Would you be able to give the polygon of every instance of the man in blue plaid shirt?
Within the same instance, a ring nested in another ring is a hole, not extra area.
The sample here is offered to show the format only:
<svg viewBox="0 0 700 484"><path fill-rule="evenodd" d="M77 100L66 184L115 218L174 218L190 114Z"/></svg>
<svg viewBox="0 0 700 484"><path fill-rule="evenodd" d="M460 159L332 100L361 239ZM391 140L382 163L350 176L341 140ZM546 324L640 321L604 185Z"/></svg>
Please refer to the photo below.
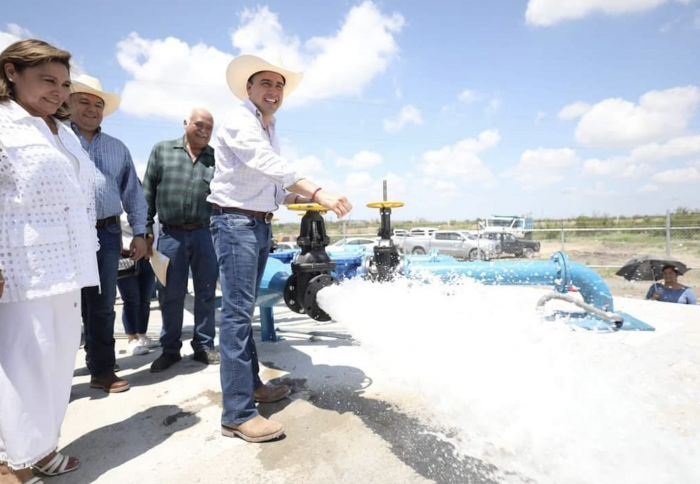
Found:
<svg viewBox="0 0 700 484"><path fill-rule="evenodd" d="M97 232L100 244L100 248L97 254L100 277L100 287L85 287L82 292L83 316L88 368L91 374L90 386L111 393L123 392L129 389L129 383L115 375L114 325L115 319L114 305L116 298L118 265L121 246L121 233L120 216L125 209L129 225L133 228L134 237L129 249L132 260L138 260L145 256L148 248L145 235L147 207L129 150L121 141L104 133L101 128L103 117L113 113L119 107L119 95L103 92L100 80L83 74L72 82L73 92L70 99L71 105L70 125L80 140L82 146L88 153L96 168L96 192Z"/></svg>

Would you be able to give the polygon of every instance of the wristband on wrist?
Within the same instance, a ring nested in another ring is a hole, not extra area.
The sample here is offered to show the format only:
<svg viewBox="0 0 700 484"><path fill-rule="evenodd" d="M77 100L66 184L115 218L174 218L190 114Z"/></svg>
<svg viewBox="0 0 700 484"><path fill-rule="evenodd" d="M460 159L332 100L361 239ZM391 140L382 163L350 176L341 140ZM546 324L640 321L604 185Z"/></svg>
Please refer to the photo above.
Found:
<svg viewBox="0 0 700 484"><path fill-rule="evenodd" d="M319 187L313 193L310 199L310 200L312 203L316 203L315 198L317 194L323 188Z"/></svg>
<svg viewBox="0 0 700 484"><path fill-rule="evenodd" d="M293 203L296 204L297 204L300 197L300 195L296 195Z"/></svg>

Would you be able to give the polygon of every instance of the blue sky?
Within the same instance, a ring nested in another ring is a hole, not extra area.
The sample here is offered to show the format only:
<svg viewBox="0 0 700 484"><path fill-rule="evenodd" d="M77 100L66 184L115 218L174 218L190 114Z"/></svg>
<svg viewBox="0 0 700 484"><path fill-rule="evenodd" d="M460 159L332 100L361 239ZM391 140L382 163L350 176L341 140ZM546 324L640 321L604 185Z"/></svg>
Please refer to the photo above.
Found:
<svg viewBox="0 0 700 484"><path fill-rule="evenodd" d="M326 0L249 2L120 1L117 5L82 0L70 3L24 0L5 8L0 30L0 49L16 39L29 36L42 38L74 53L75 69L100 78L106 90L122 95L121 109L102 123L105 131L125 141L141 171L154 143L182 135L182 120L194 105L209 107L220 122L237 102L224 83L226 64L239 54L255 54L282 61L286 67L306 72L300 91L288 97L278 113L278 131L283 139L283 155L325 188L345 193L356 206L352 219L377 217L365 204L381 198L381 179L389 179L389 196L407 204L394 212L397 219L461 220L497 213L530 214L536 218L600 214L625 215L662 212L681 206L700 209L700 61L700 0L574 0L330 2ZM295 216L281 209L282 220L296 220Z"/></svg>

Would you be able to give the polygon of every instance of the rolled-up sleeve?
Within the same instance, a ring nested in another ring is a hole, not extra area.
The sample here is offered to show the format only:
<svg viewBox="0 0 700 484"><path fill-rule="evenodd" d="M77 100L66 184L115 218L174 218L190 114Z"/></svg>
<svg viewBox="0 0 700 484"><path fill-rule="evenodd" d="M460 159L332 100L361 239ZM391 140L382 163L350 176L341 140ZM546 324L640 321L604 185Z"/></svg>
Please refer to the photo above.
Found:
<svg viewBox="0 0 700 484"><path fill-rule="evenodd" d="M301 178L287 161L275 152L269 141L264 136L257 121L254 117L240 115L228 120L226 125L218 134L220 144L230 149L237 159L251 169L256 170L276 183L286 188L294 184Z"/></svg>

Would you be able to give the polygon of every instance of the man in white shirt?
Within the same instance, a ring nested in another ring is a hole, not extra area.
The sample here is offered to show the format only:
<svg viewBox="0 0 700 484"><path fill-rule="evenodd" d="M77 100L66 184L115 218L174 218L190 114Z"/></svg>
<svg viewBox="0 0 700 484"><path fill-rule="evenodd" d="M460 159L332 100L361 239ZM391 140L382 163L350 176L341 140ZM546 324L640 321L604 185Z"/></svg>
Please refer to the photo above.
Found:
<svg viewBox="0 0 700 484"><path fill-rule="evenodd" d="M281 204L313 202L320 204L342 217L353 208L347 198L324 190L308 179L301 178L281 155L274 116L286 96L299 86L302 75L281 68L254 56L238 56L227 68L227 81L231 90L244 104L234 109L225 124L217 131L214 142L216 161L215 175L210 184L211 193L207 199L212 204L211 232L218 259L222 292L222 307L220 331L221 376L223 397L222 434L229 437L237 436L249 442L261 442L275 439L285 433L282 425L259 415L254 401L265 403L281 400L289 394L290 387L265 385L260 379L257 354L252 332L252 321L257 294L269 252L272 214Z"/></svg>

